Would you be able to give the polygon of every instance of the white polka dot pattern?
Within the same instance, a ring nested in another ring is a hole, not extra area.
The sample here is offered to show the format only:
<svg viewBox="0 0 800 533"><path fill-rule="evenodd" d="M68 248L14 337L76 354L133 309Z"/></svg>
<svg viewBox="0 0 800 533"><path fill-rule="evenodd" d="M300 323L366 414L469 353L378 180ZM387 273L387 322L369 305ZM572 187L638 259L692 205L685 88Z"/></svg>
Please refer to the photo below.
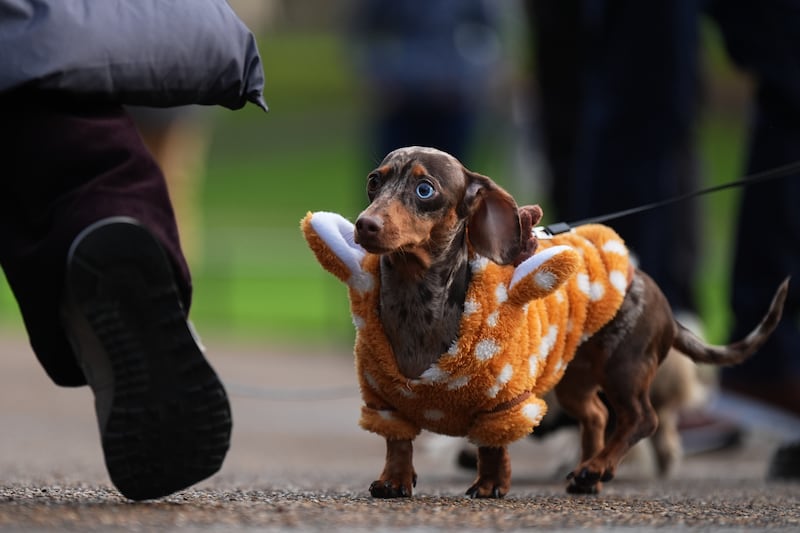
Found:
<svg viewBox="0 0 800 533"><path fill-rule="evenodd" d="M357 330L355 354L364 404L360 423L364 428L392 439L412 439L423 429L451 435L461 435L490 446L504 445L529 433L541 418L546 408L539 398L559 381L578 347L612 318L622 301L632 274L628 253L619 237L608 228L589 225L540 243L537 253L516 267L496 265L484 257L474 256L469 261L472 277L463 306L463 314L458 337L446 345L446 352L416 379L410 379L400 373L376 311L379 307L380 259L349 242L345 225L337 220L331 245L322 234L310 239L308 226L303 227L312 249L321 240L331 248L315 254L324 267L349 284L352 320ZM324 263L334 256L339 259L329 264Z"/></svg>

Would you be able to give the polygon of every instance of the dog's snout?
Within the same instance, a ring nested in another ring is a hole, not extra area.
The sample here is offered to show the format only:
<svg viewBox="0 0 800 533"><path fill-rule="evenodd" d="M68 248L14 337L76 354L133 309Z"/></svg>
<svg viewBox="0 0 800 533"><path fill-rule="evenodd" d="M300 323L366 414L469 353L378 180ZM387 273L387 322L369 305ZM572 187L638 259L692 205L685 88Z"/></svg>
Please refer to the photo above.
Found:
<svg viewBox="0 0 800 533"><path fill-rule="evenodd" d="M363 215L356 220L356 230L359 235L363 237L372 236L376 236L381 230L383 225L381 219L375 216Z"/></svg>

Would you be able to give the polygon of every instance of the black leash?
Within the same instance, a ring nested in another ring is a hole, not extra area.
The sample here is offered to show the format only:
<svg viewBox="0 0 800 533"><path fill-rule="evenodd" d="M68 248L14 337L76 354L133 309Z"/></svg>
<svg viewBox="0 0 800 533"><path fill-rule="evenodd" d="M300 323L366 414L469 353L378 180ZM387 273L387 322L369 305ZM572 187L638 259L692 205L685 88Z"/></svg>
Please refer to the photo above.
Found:
<svg viewBox="0 0 800 533"><path fill-rule="evenodd" d="M640 206L599 216L591 217L569 223L559 222L542 227L545 237L567 232L575 227L587 224L604 222L655 209L710 193L730 188L748 185L785 177L800 172L800 160L792 163L750 175L737 180L688 193L664 200L653 202Z"/></svg>

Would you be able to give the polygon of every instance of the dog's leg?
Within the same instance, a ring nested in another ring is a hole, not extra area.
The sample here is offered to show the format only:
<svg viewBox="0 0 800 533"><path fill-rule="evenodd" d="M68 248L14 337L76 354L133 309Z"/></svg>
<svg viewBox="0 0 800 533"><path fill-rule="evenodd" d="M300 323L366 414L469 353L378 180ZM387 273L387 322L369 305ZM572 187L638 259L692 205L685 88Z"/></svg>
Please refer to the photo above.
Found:
<svg viewBox="0 0 800 533"><path fill-rule="evenodd" d="M579 421L581 436L581 464L585 463L600 453L605 444L605 433L609 415L606 407L598 395L599 388L590 371L583 371L581 365L577 364L568 368L562 380L555 389L558 400L564 410ZM568 487L568 493L597 493L601 489L600 476L593 476L587 471L579 468L569 474L570 483Z"/></svg>
<svg viewBox="0 0 800 533"><path fill-rule="evenodd" d="M650 402L649 390L659 359L652 347L646 351L624 347L612 356L605 366L607 374L602 386L609 404L615 415L615 427L602 449L592 457L588 451L584 451L584 459L569 476L570 482L568 493L597 493L600 489L600 482L610 481L614 476L619 463L630 448L640 440L654 434L658 424L657 416ZM637 357L630 357L635 353L641 354Z"/></svg>
<svg viewBox="0 0 800 533"><path fill-rule="evenodd" d="M687 357L675 350L670 351L655 374L650 391L650 399L659 420L658 428L650 440L654 451L659 476L663 478L669 477L682 459L683 451L680 434L678 430L679 414L684 408L692 406L704 401L707 393L705 384L698 373L696 365Z"/></svg>
<svg viewBox="0 0 800 533"><path fill-rule="evenodd" d="M387 449L385 466L380 478L372 483L369 488L371 496L379 498L387 498L408 497L412 496L413 488L416 484L416 474L413 467L413 446L411 440L387 440L386 445Z"/></svg>
<svg viewBox="0 0 800 533"><path fill-rule="evenodd" d="M607 391L607 397L616 416L616 426L604 449L593 459L582 465L581 471L587 471L595 475L599 475L601 481L610 481L614 477L619 463L632 446L642 439L649 437L656 431L658 424L658 419L655 411L651 405L649 397L649 379L645 387L643 383L628 395L619 396Z"/></svg>
<svg viewBox="0 0 800 533"><path fill-rule="evenodd" d="M678 430L678 418L679 412L678 408L669 408L657 409L658 427L651 440L655 452L658 470L658 475L663 478L669 477L680 461L683 454L682 444L680 434Z"/></svg>
<svg viewBox="0 0 800 533"><path fill-rule="evenodd" d="M608 340L621 331L628 331L621 340L609 353L600 348L599 354L608 353L608 358L595 358L593 365L608 402L615 415L615 426L603 449L594 457L583 461L573 473L571 487L580 489L590 487L598 481L608 481L612 479L620 462L629 449L641 439L651 436L657 429L658 419L650 399L650 388L660 363L666 356L674 341L675 328L669 304L655 284L644 275L639 273L644 282L639 292L635 281L620 312L626 314L614 320L608 328L596 336L595 343L587 342L597 348L609 346ZM624 325L628 326L616 330L615 326ZM631 309L639 311L631 314ZM640 307L635 306L638 299Z"/></svg>
<svg viewBox="0 0 800 533"><path fill-rule="evenodd" d="M508 493L510 486L511 473L510 458L506 447L478 447L478 477L471 487L466 491L466 495L475 498L502 498Z"/></svg>
<svg viewBox="0 0 800 533"><path fill-rule="evenodd" d="M567 490L572 493L597 493L600 489L600 483L613 479L619 462L636 442L653 434L658 426L657 416L650 402L650 388L659 364L666 356L674 340L675 327L668 302L649 277L639 272L634 280L616 317L600 331L583 344L568 367L562 380L556 387L559 401L581 422L583 436L583 453L581 462L569 475L570 483ZM602 433L607 422L607 410L599 411L598 390L602 390L615 417L613 430L603 443Z"/></svg>

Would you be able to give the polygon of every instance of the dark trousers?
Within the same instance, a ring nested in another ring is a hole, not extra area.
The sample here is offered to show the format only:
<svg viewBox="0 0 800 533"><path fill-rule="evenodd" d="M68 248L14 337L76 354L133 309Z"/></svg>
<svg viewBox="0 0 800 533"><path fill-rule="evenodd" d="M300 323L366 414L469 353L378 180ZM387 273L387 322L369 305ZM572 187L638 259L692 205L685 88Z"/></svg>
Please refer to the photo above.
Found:
<svg viewBox="0 0 800 533"><path fill-rule="evenodd" d="M134 125L120 106L81 104L43 95L0 94L0 152L3 158L0 178L0 263L20 308L33 350L50 377L59 385L76 386L86 383L65 336L59 316L62 297L67 252L76 235L93 222L107 217L126 216L136 218L159 238L173 262L178 285L184 297L187 310L190 302L191 284L188 268L181 252L176 224L163 175L143 144Z"/></svg>
<svg viewBox="0 0 800 533"><path fill-rule="evenodd" d="M701 15L708 14L721 30L730 56L738 66L752 75L756 84L746 173L752 173L800 160L800 3L796 0L721 0L708 2L699 0L530 0L529 5L535 32L545 149L553 170L555 204L560 218L568 221L611 212L674 196L696 188L692 129L699 99L698 28ZM745 189L737 220L731 308L737 320L732 337L739 338L758 322L780 280L788 274L800 276L800 175ZM641 261L641 266L655 278L675 308L691 308L698 226L692 203L611 221ZM777 376L800 380L800 308L800 283L794 281L787 304L786 315L774 337L757 356L726 374L726 378L770 380Z"/></svg>
<svg viewBox="0 0 800 533"><path fill-rule="evenodd" d="M785 403L800 413L800 173L790 177L746 188L743 193L737 222L733 271L732 306L735 322L732 338L742 338L761 318L778 283L789 274L793 277L782 321L771 338L758 354L744 363L723 371L723 383L739 384L754 383L765 388L780 387L794 396ZM751 121L747 173L754 173L797 161L800 157L800 0L771 0L754 4L743 1L720 0L712 4L710 12L719 23L731 56L741 68L755 75L756 84Z"/></svg>
<svg viewBox="0 0 800 533"><path fill-rule="evenodd" d="M697 73L695 66L697 42L696 16L686 1L660 0L656 2L568 0L564 1L534 0L531 4L536 40L537 77L541 94L540 106L545 148L553 173L553 199L559 220L574 221L672 197L695 187L692 128L696 104ZM691 280L695 265L698 233L694 206L688 204L610 221L639 259L641 266L657 281L676 308L692 309Z"/></svg>

